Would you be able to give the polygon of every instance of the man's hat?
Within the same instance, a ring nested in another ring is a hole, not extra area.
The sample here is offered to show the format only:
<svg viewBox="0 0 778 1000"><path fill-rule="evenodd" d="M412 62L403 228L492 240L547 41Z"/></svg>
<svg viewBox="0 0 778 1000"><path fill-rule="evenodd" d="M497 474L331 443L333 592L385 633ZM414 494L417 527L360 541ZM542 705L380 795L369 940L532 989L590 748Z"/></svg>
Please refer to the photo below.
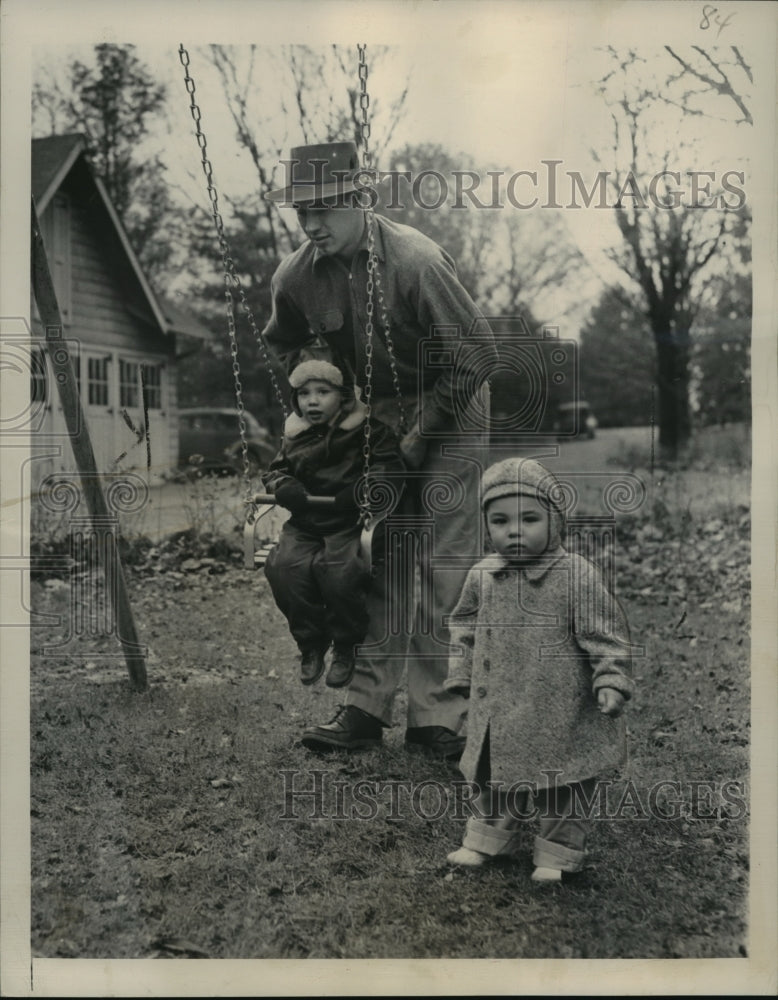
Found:
<svg viewBox="0 0 778 1000"><path fill-rule="evenodd" d="M264 194L265 199L278 204L293 205L335 198L357 189L353 178L360 168L356 144L352 141L301 146L292 148L290 160L283 162L286 168L288 184L284 187Z"/></svg>

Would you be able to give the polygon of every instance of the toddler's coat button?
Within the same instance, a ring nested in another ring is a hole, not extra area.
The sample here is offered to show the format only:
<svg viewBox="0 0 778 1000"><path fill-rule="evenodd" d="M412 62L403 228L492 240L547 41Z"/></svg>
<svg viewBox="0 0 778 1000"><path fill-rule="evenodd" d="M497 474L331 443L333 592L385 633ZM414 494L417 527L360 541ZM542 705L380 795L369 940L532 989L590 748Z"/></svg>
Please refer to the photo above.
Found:
<svg viewBox="0 0 778 1000"><path fill-rule="evenodd" d="M485 687L481 686L482 687L478 687L477 692L476 692L479 698L485 698L487 694L487 690Z"/></svg>

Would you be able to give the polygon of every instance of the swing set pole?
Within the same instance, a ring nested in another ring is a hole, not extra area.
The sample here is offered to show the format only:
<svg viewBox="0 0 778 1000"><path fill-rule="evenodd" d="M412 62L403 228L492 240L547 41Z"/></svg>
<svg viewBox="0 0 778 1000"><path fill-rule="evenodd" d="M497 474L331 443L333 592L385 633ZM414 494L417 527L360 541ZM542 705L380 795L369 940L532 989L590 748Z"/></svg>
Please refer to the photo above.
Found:
<svg viewBox="0 0 778 1000"><path fill-rule="evenodd" d="M61 316L52 280L34 201L31 210L31 273L33 292L45 333L45 346L50 359L74 456L77 464L83 492L93 523L111 517L101 485L88 427L84 417L69 349L64 337ZM126 583L114 533L109 531L105 570L106 584L118 629L118 637L123 650L131 684L135 690L142 692L148 688L146 669L128 595Z"/></svg>

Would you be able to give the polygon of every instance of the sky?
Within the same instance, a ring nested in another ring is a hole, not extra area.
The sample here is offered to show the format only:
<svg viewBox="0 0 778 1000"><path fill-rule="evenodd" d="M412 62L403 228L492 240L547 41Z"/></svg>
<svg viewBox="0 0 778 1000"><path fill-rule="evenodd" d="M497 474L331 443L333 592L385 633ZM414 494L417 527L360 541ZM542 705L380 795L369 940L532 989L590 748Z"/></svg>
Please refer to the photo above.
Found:
<svg viewBox="0 0 778 1000"><path fill-rule="evenodd" d="M391 143L393 150L407 144L439 144L458 157L461 170L501 169L500 198L505 202L507 182L518 170L527 172L512 191L526 205L537 195L542 206L554 172L559 178L559 200L566 205L571 199L570 173L578 174L590 190L598 169L591 150L604 151L611 139L609 113L592 86L608 68L601 38L577 7L563 17L564 4L486 4L465 8L454 2L462 20L430 22L437 30L392 44L389 56L375 56L376 48L368 39L368 87L372 103L387 106L408 85L408 97ZM160 151L168 167L168 179L188 202L207 203L177 45L163 42L162 32L135 40L132 34L121 36L137 43L137 55L168 91L167 117L147 144L151 152ZM605 249L619 240L612 213L582 209L557 213L585 258L585 273L566 286L548 289L533 303L535 314L550 322L563 322L574 337L604 283L623 281L623 274L606 258ZM218 190L233 198L256 190L256 171L247 153L238 147L220 79L197 32L180 37L187 48ZM281 106L277 43L268 43L258 34L253 83L249 91L250 118L261 138L267 135L285 149L304 141L293 112ZM695 164L682 158L671 166L682 171L691 164L708 169L743 169L742 126L710 120L685 123L687 133L694 131ZM32 79L63 81L72 59L93 62L93 43L52 40L44 33L35 37L32 52ZM672 149L679 116L670 109L655 124L657 150ZM248 45L233 48L241 74L249 64ZM329 87L343 91L344 79L321 80L323 101ZM663 50L657 44L639 49L653 58ZM340 45L349 46L348 39L330 35ZM485 182L478 197L490 200ZM379 136L381 121L374 121L374 136Z"/></svg>

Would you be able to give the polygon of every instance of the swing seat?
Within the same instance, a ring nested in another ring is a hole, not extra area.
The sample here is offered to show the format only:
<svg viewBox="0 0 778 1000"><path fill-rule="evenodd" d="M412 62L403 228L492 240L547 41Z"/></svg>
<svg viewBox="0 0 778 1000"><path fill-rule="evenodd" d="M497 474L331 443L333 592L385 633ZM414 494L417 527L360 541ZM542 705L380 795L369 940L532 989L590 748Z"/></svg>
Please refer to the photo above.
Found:
<svg viewBox="0 0 778 1000"><path fill-rule="evenodd" d="M243 537L244 545L244 568L251 570L264 566L268 555L273 547L273 542L258 544L256 536L256 531L261 519L272 511L275 505L274 497L270 496L269 502L263 502L260 498L264 495L258 494L246 501L248 508L244 525Z"/></svg>
<svg viewBox="0 0 778 1000"><path fill-rule="evenodd" d="M275 542L258 543L256 536L257 527L261 519L273 510L276 505L275 495L268 493L257 493L244 502L249 506L244 524L244 568L251 570L263 567ZM368 571L372 571L372 540L375 531L383 517L369 517L364 521L360 539L360 552ZM334 497L309 497L308 502L314 506L326 507L334 504Z"/></svg>

